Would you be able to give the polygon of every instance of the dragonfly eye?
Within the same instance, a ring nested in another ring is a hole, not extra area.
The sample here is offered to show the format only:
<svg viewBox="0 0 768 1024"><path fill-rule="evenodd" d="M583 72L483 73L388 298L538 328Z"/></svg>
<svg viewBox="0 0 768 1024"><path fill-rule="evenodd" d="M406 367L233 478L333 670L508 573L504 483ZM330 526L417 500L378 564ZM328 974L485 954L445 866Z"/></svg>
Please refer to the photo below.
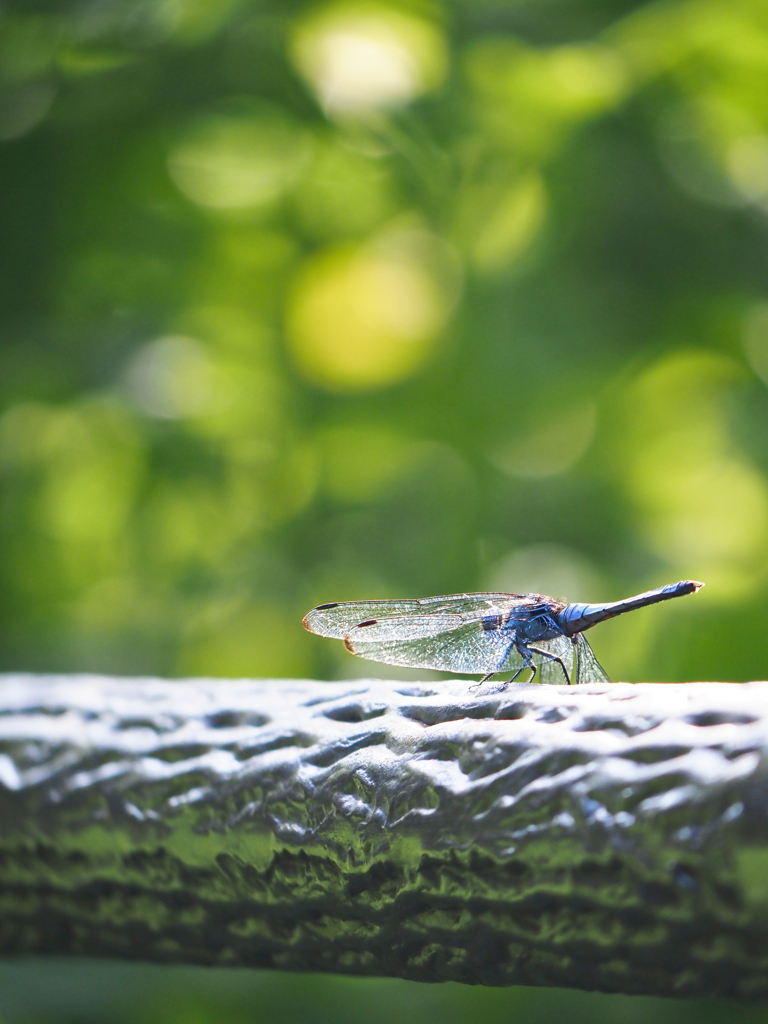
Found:
<svg viewBox="0 0 768 1024"><path fill-rule="evenodd" d="M374 625L378 621L375 619L370 619L372 620L367 620L357 624L357 628Z"/></svg>

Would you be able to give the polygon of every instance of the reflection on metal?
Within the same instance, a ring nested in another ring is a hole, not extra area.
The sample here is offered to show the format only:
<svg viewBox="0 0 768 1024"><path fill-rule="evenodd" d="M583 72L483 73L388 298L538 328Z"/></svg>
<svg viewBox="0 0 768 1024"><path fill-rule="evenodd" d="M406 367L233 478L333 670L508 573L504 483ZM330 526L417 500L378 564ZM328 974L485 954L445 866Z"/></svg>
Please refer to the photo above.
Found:
<svg viewBox="0 0 768 1024"><path fill-rule="evenodd" d="M70 953L172 962L273 967L487 984L560 985L625 993L768 996L768 683L667 685L515 686L473 694L466 683L169 681L15 675L0 680L0 950L4 953Z"/></svg>

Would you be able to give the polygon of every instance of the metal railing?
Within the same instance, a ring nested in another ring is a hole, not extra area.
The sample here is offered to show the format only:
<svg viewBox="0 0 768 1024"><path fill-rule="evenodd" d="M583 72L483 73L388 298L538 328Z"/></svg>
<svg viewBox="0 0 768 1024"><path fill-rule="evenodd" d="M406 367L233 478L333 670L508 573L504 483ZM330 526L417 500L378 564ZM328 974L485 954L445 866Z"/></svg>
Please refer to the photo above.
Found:
<svg viewBox="0 0 768 1024"><path fill-rule="evenodd" d="M166 962L265 967L501 985L556 985L627 993L768 996L768 683L486 687L473 692L468 683L158 680L80 676L0 676L0 953L97 955Z"/></svg>

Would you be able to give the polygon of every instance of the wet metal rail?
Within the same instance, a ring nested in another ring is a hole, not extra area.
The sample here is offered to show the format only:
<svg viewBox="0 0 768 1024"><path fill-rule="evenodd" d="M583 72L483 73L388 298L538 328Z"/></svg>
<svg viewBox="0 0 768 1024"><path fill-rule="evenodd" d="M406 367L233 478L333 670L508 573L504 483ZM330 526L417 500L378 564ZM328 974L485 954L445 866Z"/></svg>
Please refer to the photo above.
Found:
<svg viewBox="0 0 768 1024"><path fill-rule="evenodd" d="M551 985L647 994L768 996L768 683L660 685L516 686L472 692L468 683L158 680L98 677L9 675L0 678L0 953L93 955L166 962L279 968L497 985Z"/></svg>

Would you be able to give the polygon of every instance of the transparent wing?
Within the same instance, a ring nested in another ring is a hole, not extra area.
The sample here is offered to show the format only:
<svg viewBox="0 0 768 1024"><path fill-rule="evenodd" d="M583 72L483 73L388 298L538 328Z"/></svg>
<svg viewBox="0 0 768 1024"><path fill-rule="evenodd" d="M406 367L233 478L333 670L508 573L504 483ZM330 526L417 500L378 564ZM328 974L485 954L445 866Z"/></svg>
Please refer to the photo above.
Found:
<svg viewBox="0 0 768 1024"><path fill-rule="evenodd" d="M513 673L524 664L524 659L514 645L515 630L493 626L486 609L459 616L446 614L395 617L354 625L345 639L345 645L351 652L367 659L400 666L447 671L462 674ZM572 672L574 649L570 640L564 636L536 643L535 647L560 658L570 677ZM530 656L539 669L535 678L539 682L562 684L567 680L559 663L533 651Z"/></svg>
<svg viewBox="0 0 768 1024"><path fill-rule="evenodd" d="M580 632L576 635L577 651L577 669L575 682L579 684L602 682L610 682L609 677L598 661L589 643Z"/></svg>
<svg viewBox="0 0 768 1024"><path fill-rule="evenodd" d="M465 615L444 613L429 615L408 615L366 620L356 623L350 630L345 638L347 641L360 640L366 643L376 643L403 642L434 637L440 634L454 632L465 625L475 623L483 617L483 612Z"/></svg>
<svg viewBox="0 0 768 1024"><path fill-rule="evenodd" d="M345 639L345 645L352 653L367 659L400 666L431 669L466 674L483 674L499 671L501 665L505 664L515 635L507 630L483 628L482 618L484 613L476 613L477 617L474 621L466 621L466 617L445 614L398 617L378 620L369 625L359 624L352 627Z"/></svg>
<svg viewBox="0 0 768 1024"><path fill-rule="evenodd" d="M487 614L504 613L519 605L534 604L536 595L518 595L493 592L447 595L418 599L390 599L325 604L312 609L303 620L304 627L312 632L323 636L343 639L356 624L367 620L436 614L464 614L478 611Z"/></svg>

